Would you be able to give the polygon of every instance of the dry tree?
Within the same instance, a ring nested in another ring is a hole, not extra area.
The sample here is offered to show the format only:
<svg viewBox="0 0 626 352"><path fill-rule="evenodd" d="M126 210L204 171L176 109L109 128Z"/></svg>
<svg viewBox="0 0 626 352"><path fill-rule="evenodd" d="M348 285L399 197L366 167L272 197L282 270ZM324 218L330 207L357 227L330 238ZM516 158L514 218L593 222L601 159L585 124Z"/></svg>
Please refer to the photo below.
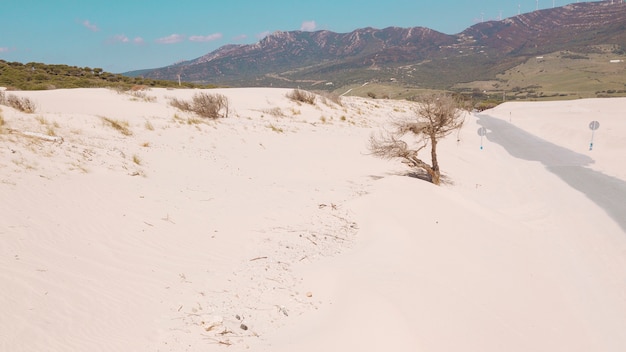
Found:
<svg viewBox="0 0 626 352"><path fill-rule="evenodd" d="M441 174L437 154L437 146L439 141L446 136L462 127L467 106L462 100L447 94L426 94L418 98L414 110L415 114L413 116L394 121L391 130L377 135L371 134L369 148L372 155L386 159L400 158L411 167L427 174L427 179L434 184L440 184ZM418 154L430 145L431 162L427 164ZM413 137L408 142L409 137Z"/></svg>

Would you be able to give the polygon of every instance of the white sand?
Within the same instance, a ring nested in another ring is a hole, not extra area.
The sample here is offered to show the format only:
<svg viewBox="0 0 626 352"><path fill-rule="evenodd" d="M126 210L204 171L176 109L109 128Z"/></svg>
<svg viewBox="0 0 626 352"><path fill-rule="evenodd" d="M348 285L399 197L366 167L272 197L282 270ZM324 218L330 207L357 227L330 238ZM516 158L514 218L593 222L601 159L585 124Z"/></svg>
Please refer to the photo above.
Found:
<svg viewBox="0 0 626 352"><path fill-rule="evenodd" d="M24 114L2 105L4 120L0 140L0 351L321 351L626 351L626 215L619 201L626 195L626 120L619 115L626 107L625 99L538 103L508 103L468 119L462 131L440 143L440 162L449 183L439 187L402 175L407 169L399 162L380 160L367 155L367 137L391 118L411 113L409 103L344 97L343 106L318 101L315 106L295 104L285 97L286 89L219 89L231 102L230 118L200 124L186 123L195 117L168 106L169 97L190 98L196 91L151 89L152 103L104 89L87 89L8 93L28 97L39 105L36 114ZM102 117L129 123L132 136L125 136L103 123ZM18 131L62 136L62 143L22 135ZM589 151L590 120L599 120L593 151ZM489 129L481 148L480 125Z"/></svg>

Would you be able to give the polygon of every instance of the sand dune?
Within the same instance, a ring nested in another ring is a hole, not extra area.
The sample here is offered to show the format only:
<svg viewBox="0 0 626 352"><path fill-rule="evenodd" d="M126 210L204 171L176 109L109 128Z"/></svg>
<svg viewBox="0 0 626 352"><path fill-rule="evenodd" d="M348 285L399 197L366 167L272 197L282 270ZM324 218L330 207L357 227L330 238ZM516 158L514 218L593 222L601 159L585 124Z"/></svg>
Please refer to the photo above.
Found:
<svg viewBox="0 0 626 352"><path fill-rule="evenodd" d="M440 159L447 181L441 188L406 176L403 164L367 156L367 136L395 117L411 114L410 103L345 97L341 106L320 97L314 106L289 101L285 89L252 88L216 90L230 99L230 118L198 123L197 117L168 106L170 98L188 99L197 91L154 89L136 97L103 88L9 93L33 99L39 109L32 115L1 106L5 123L0 134L0 219L0 345L4 351L196 351L219 350L292 351L342 350L455 351L623 351L626 347L626 217L625 120L618 115L626 105L625 99L538 103L506 103L480 114L468 115L463 129L440 144ZM108 125L104 118L128 124L129 136ZM594 150L589 149L591 119L602 124L594 135ZM58 137L58 142L24 135L23 131ZM482 150L478 127L487 127Z"/></svg>

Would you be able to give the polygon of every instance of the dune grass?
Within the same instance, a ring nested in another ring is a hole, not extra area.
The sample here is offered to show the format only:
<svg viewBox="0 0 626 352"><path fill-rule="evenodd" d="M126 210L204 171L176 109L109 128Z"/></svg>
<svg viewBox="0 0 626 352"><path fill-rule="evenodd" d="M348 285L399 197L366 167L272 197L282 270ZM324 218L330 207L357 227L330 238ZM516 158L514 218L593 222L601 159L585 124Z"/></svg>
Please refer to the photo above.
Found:
<svg viewBox="0 0 626 352"><path fill-rule="evenodd" d="M129 124L127 121L123 121L111 119L106 117L101 117L102 121L106 124L105 125L109 126L118 131L122 134L126 136L130 136L134 133L130 130Z"/></svg>

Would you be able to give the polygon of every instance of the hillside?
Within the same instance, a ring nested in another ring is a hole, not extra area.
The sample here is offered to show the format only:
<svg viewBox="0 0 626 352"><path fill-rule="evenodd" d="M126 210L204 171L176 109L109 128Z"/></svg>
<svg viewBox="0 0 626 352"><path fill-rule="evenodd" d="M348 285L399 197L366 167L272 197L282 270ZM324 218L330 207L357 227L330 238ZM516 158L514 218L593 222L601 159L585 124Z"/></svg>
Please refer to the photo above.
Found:
<svg viewBox="0 0 626 352"><path fill-rule="evenodd" d="M53 65L41 63L29 63L7 62L0 59L0 86L15 90L43 90L63 88L85 88L108 87L117 87L123 89L127 89L138 85L152 87L179 87L178 82L137 77L132 77L106 72L100 68L80 67L64 65ZM180 86L188 88L198 87L202 85L189 82L181 82Z"/></svg>

